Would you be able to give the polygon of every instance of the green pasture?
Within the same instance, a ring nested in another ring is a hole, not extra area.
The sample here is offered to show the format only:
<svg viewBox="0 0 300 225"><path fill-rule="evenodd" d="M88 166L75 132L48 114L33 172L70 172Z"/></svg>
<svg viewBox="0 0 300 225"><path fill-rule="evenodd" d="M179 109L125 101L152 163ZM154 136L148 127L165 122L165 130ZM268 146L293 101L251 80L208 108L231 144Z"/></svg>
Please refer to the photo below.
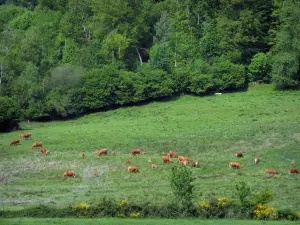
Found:
<svg viewBox="0 0 300 225"><path fill-rule="evenodd" d="M133 225L137 224L142 225L165 225L169 224L176 225L194 225L198 224L211 225L268 225L293 225L299 223L292 221L272 221L238 220L231 220L227 219L217 220L212 220L190 219L118 219L112 218L90 219L79 219L69 218L61 219L55 218L47 219L25 218L16 218L12 219L4 219L1 221L7 225L33 225L37 224L58 225L60 224L65 225L86 225L84 224L93 225L99 225L97 224L106 225L123 225L128 224Z"/></svg>
<svg viewBox="0 0 300 225"><path fill-rule="evenodd" d="M247 92L227 93L220 96L182 96L169 101L154 102L149 104L90 114L75 120L39 123L35 122L24 122L21 127L25 130L0 134L0 206L5 209L19 209L41 204L63 206L83 202L92 205L105 196L119 200L126 199L130 202L164 204L171 201L172 194L168 179L172 166L177 165L176 159L173 164L162 164L161 152L176 151L178 155L182 155L199 160L200 167L193 169L195 179L195 203L217 197L226 197L235 200L235 185L241 181L246 182L254 192L267 188L272 189L275 198L271 205L277 208L288 208L300 211L300 176L286 173L289 167L300 168L300 91L288 91L280 92L274 91L271 85L252 86ZM32 140L22 140L19 146L9 146L10 141L18 137L21 132L32 132ZM45 157L36 149L31 148L32 142L41 141L50 154ZM102 148L117 152L115 156L98 157L92 152ZM129 159L133 161L132 165L139 167L140 174L128 173L125 161ZM130 156L129 151L134 148L141 148L149 154L135 157ZM273 177L266 177L263 169L277 169L281 174ZM242 170L229 169L228 162L240 162L243 166ZM75 170L77 178L64 178L63 171ZM148 161L149 156L160 167L156 170L152 169ZM237 159L234 155L237 150L245 153L245 158ZM261 163L257 165L253 164L255 155L261 157ZM81 151L85 153L85 159L80 158ZM261 224L261 222L249 222L249 224ZM93 176L94 172L99 173L98 177ZM18 219L8 220L13 223ZM269 224L280 224L275 222Z"/></svg>

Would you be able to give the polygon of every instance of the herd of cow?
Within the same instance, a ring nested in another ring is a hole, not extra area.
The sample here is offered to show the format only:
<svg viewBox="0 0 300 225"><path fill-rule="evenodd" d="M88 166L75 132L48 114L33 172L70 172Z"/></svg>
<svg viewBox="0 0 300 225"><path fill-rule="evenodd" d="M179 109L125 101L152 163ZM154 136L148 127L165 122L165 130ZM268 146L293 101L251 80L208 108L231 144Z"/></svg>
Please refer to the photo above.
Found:
<svg viewBox="0 0 300 225"><path fill-rule="evenodd" d="M174 158L178 159L179 164L186 166L190 165L195 168L199 167L199 163L198 160L192 160L188 157L184 156L178 156L176 152L172 151L167 153L162 151L162 159L163 163L173 163ZM50 153L43 146L42 142L36 142L32 144L32 148L40 147L40 151L42 155L46 156ZM137 148L130 151L131 156L135 156L143 154L144 155L148 153L141 150ZM94 154L99 156L99 157L108 155L108 149L102 149L94 152ZM230 168L241 169L242 167L239 162L230 162L229 165ZM264 172L273 176L280 173L276 170L270 169L266 169ZM75 171L67 171L62 175L65 177L75 177ZM135 166L128 166L128 172L132 172L139 173L139 169ZM19 136L24 140L31 139L31 133L24 133ZM296 168L289 168L288 171L289 174L293 173L300 174L300 170ZM149 158L148 161L151 165L152 168L157 169L159 165L152 163L152 158ZM10 145L16 145L20 143L20 139L15 139L10 142ZM236 152L236 157L241 159L245 155L241 152ZM257 165L260 161L260 157L256 157L253 162ZM83 158L85 157L85 153L81 152L79 157ZM131 160L127 160L124 164L131 164L132 162ZM114 156L116 155L115 151L112 151L111 155ZM94 174L96 177L97 175L95 172Z"/></svg>

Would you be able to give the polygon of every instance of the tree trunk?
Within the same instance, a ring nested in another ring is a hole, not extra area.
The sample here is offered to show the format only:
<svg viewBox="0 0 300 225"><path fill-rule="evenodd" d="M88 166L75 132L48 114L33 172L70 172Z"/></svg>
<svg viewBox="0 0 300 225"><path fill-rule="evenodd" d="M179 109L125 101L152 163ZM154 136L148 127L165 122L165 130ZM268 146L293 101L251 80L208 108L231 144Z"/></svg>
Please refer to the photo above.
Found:
<svg viewBox="0 0 300 225"><path fill-rule="evenodd" d="M140 54L137 47L136 48L136 49L141 66L143 64L141 55Z"/></svg>

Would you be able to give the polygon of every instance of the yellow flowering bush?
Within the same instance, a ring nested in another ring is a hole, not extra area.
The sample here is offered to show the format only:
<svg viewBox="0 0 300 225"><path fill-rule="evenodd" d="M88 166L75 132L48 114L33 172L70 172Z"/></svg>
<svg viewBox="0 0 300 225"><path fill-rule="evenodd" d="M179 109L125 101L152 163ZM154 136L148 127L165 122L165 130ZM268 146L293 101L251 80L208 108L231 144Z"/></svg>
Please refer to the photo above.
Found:
<svg viewBox="0 0 300 225"><path fill-rule="evenodd" d="M89 207L88 203L84 202L79 203L74 205L74 209L80 211L84 211L88 209Z"/></svg>
<svg viewBox="0 0 300 225"><path fill-rule="evenodd" d="M130 217L134 218L138 218L140 215L140 213L138 212L136 213L134 213L130 214Z"/></svg>
<svg viewBox="0 0 300 225"><path fill-rule="evenodd" d="M295 214L298 220L299 218L300 220L300 212L295 212Z"/></svg>
<svg viewBox="0 0 300 225"><path fill-rule="evenodd" d="M218 203L218 207L223 207L228 204L229 200L228 198L224 197L219 197L221 198L217 198Z"/></svg>
<svg viewBox="0 0 300 225"><path fill-rule="evenodd" d="M273 216L271 215L278 215L273 212L275 212L275 208L271 206L267 206L260 203L256 205L256 209L254 211L255 218L260 219L265 219L265 220L271 217Z"/></svg>
<svg viewBox="0 0 300 225"><path fill-rule="evenodd" d="M210 204L204 201L203 201L199 204L201 208L205 209L209 209L210 208Z"/></svg>
<svg viewBox="0 0 300 225"><path fill-rule="evenodd" d="M128 200L122 200L119 205L121 207L122 207L128 204Z"/></svg>

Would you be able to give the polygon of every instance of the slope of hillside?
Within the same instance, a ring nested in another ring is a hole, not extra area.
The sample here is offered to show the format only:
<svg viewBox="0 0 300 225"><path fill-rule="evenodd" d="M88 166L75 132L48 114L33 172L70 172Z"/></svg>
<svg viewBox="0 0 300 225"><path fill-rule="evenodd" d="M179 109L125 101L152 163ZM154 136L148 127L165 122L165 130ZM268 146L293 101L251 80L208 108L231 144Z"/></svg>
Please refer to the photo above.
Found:
<svg viewBox="0 0 300 225"><path fill-rule="evenodd" d="M153 202L159 204L169 200L172 195L168 179L173 164L162 164L161 152L175 151L180 155L184 155L199 160L200 167L193 170L196 179L195 202L217 197L236 198L234 186L240 181L245 181L255 192L267 187L274 192L275 198L271 204L277 208L288 208L300 210L300 195L295 194L300 188L300 176L286 173L289 167L300 168L300 95L300 91L275 92L271 85L259 85L251 88L246 92L224 94L220 96L197 97L193 96L183 96L170 102L154 102L143 106L126 108L88 115L73 121L41 123L22 123L24 131L0 134L0 203L8 208L17 208L40 203L44 204L63 205L86 201L92 204L97 200L105 196L137 202ZM19 146L8 146L11 140L19 137L20 132L32 132L32 140L22 140ZM31 149L32 142L42 141L50 154L44 158L37 148ZM102 148L117 152L115 156L98 157L92 152ZM129 159L133 160L132 164L140 168L140 174L129 174L125 162ZM149 154L135 157L129 155L130 149L139 147ZM282 174L269 178L265 176L264 169L277 169ZM240 162L244 167L240 170L229 169L228 164L233 161ZM67 170L75 170L77 178L63 178L63 172ZM147 161L149 157L160 166L157 170L153 170ZM245 153L245 158L237 159L234 155L237 150ZM261 164L254 165L254 156L261 156ZM84 152L86 157L80 159L80 152ZM98 177L93 176L94 172L99 173Z"/></svg>

